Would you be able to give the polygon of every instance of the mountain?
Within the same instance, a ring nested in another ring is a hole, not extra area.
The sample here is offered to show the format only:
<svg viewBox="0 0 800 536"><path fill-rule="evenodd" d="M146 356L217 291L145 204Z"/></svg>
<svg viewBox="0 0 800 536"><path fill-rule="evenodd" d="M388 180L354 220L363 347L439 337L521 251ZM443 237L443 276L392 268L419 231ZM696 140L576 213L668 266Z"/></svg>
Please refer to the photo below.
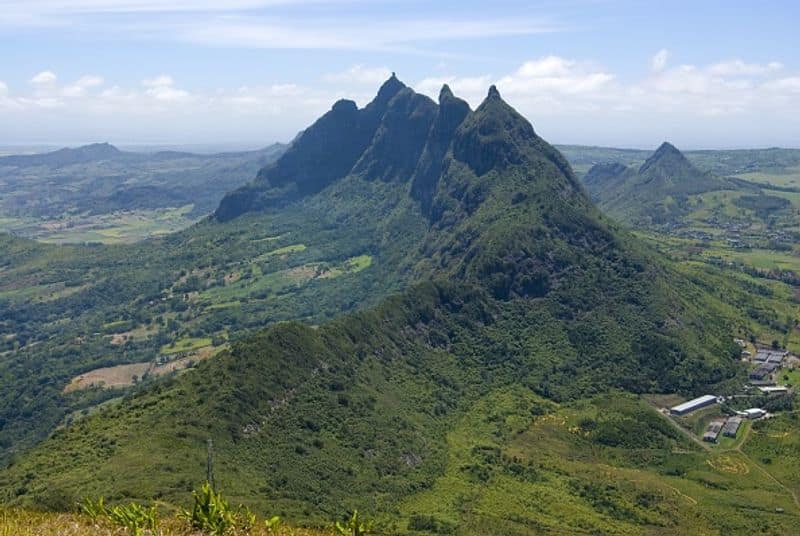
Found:
<svg viewBox="0 0 800 536"><path fill-rule="evenodd" d="M429 99L412 91L394 76L383 84L374 100L361 110L353 101L343 99L335 103L332 109L299 135L283 156L272 165L262 169L253 183L231 193L224 198L215 213L217 220L227 221L247 212L283 205L316 193L350 172L364 174L374 179L389 180L395 175L409 172L409 166L415 165L436 111L436 105Z"/></svg>
<svg viewBox="0 0 800 536"><path fill-rule="evenodd" d="M698 169L672 144L665 142L637 169L616 163L600 163L592 167L582 179L586 189L604 211L623 221L636 224L660 224L674 221L688 210L688 197L712 191L739 189L739 185L732 181Z"/></svg>
<svg viewBox="0 0 800 536"><path fill-rule="evenodd" d="M726 489L741 501L739 483L705 476L706 456L645 403L626 393L727 392L742 376L731 329L747 322L700 276L688 277L598 212L562 155L536 134L532 125L503 100L495 86L474 112L444 86L437 105L391 77L364 109L342 100L299 136L283 156L260 171L255 181L225 197L207 226L258 228L271 235L284 216L323 221L327 236L353 232L384 265L382 278L400 289L379 303L312 327L299 322L276 323L183 374L156 383L67 424L0 474L0 500L63 509L81 496L104 494L111 500L148 499L182 505L205 475L207 438L213 439L215 480L233 500L310 523L322 523L352 508L374 513L396 533L529 534L533 532L632 532L712 529L720 513L704 503L688 510L673 474L690 474L692 489ZM724 523L755 524L781 533L797 519L793 506L785 517L772 515L772 490L750 497L762 510L724 510ZM657 164L644 171L656 177Z"/></svg>
<svg viewBox="0 0 800 536"><path fill-rule="evenodd" d="M256 151L207 154L166 151L151 153L122 151L106 142L41 154L0 157L0 218L3 229L33 238L50 238L54 228L82 229L74 234L85 242L92 236L84 232L91 228L104 229L122 218L118 215L109 222L104 216L117 212L147 211L134 217L166 221L176 216L170 210L179 209L182 215L188 215L185 225L213 211L225 194L250 180L259 169L275 160L286 148L279 143ZM102 239L102 231L94 235ZM155 215L148 211L161 211Z"/></svg>
<svg viewBox="0 0 800 536"><path fill-rule="evenodd" d="M109 143L96 143L75 148L65 148L52 152L42 154L16 155L0 157L0 166L14 166L18 167L39 166L64 166L95 161L107 160L116 158L124 153Z"/></svg>

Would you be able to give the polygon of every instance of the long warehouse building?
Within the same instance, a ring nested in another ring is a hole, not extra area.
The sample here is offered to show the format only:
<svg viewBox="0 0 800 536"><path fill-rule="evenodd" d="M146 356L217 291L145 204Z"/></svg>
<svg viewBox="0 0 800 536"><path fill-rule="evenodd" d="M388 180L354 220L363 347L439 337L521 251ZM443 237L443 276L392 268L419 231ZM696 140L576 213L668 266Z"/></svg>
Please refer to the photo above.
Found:
<svg viewBox="0 0 800 536"><path fill-rule="evenodd" d="M670 414L678 416L687 414L691 412L717 403L717 397L713 395L705 395L670 408Z"/></svg>

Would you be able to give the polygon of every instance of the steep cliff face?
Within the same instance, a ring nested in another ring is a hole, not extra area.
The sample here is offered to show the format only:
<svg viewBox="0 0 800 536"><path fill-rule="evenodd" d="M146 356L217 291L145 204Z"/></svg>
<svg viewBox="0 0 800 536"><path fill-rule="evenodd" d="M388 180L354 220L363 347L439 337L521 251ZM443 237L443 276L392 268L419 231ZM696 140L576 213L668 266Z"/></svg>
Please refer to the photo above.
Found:
<svg viewBox="0 0 800 536"><path fill-rule="evenodd" d="M415 168L425 145L426 137L437 114L436 104L428 98L405 87L391 99L371 142L352 169L352 173L359 174L370 180L395 180L406 181Z"/></svg>
<svg viewBox="0 0 800 536"><path fill-rule="evenodd" d="M469 105L463 100L455 97L448 86L444 85L440 92L439 99L439 105L434 123L428 133L423 152L417 164L412 181L411 194L421 205L424 213L429 213L439 180L445 169L444 160L450 148L452 140L456 130L471 112Z"/></svg>
<svg viewBox="0 0 800 536"><path fill-rule="evenodd" d="M249 212L266 210L284 205L320 191L348 174L359 161L375 138L395 96L407 87L393 76L383 84L375 98L364 109L359 109L353 101L344 99L336 102L330 111L301 133L279 160L261 170L253 182L225 196L216 211L214 216L221 221L227 221ZM397 122L397 116L403 114L393 108L387 120ZM361 167L369 167L365 161ZM402 105L404 97L397 104Z"/></svg>
<svg viewBox="0 0 800 536"><path fill-rule="evenodd" d="M442 217L442 207L433 208L440 183L452 164L465 164L474 176L481 177L487 173L540 160L554 165L566 178L565 188L580 189L568 164L558 151L537 136L531 124L504 101L495 87L491 87L485 100L474 112L464 100L455 97L446 84L441 90L438 104L408 88L394 76L385 82L372 102L360 110L353 101L338 101L330 111L305 130L277 162L261 170L254 182L226 196L215 213L217 220L227 221L247 212L260 211L284 205L316 193L347 176L354 175L366 180L400 181L409 183L410 196L418 202L423 212L436 222ZM477 198L464 200L470 206Z"/></svg>

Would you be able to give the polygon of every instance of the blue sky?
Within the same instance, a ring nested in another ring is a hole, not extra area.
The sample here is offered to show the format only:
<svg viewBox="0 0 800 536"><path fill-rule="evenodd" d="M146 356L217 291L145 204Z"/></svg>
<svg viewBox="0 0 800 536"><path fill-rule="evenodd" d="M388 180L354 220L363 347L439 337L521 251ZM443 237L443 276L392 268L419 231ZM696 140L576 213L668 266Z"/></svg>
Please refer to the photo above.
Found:
<svg viewBox="0 0 800 536"><path fill-rule="evenodd" d="M475 107L495 82L506 100L529 118L540 133L552 142L642 147L653 147L666 138L684 148L800 146L800 69L796 34L800 13L798 2L704 1L649 2L616 0L553 1L245 0L0 0L0 144L73 144L94 141L121 143L238 143L256 146L288 139L344 96L365 104L393 69L406 84L434 97L444 81Z"/></svg>

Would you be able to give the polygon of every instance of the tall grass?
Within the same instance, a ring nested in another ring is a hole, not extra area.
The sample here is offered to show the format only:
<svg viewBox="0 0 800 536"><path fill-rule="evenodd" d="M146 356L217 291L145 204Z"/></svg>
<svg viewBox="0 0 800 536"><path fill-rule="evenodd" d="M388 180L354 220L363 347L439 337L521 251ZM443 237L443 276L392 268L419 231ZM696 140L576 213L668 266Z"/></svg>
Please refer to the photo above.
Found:
<svg viewBox="0 0 800 536"><path fill-rule="evenodd" d="M102 515L93 520L87 513L48 513L17 509L0 509L0 536L127 536L131 534L129 530L114 524ZM332 529L317 529L299 528L281 524L268 525L266 520L255 525L246 533L242 532L232 534L246 534L250 536L336 536ZM173 516L160 518L155 531L147 530L143 533L147 536L203 536L207 534L193 528L183 519Z"/></svg>

